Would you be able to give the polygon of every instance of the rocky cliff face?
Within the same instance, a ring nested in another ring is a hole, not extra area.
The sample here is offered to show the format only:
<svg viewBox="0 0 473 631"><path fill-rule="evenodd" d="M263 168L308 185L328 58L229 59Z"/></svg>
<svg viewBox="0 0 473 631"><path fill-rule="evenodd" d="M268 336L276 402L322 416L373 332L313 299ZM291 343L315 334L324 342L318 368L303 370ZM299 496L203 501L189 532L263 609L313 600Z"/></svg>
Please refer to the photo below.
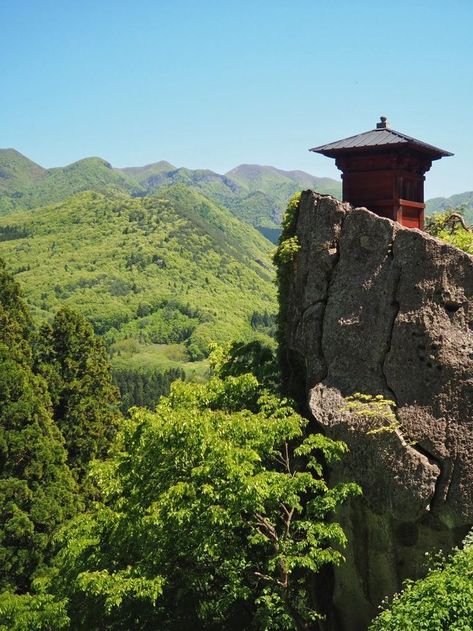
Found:
<svg viewBox="0 0 473 631"><path fill-rule="evenodd" d="M307 412L327 435L346 441L351 452L339 468L330 472L333 482L340 478L356 480L364 490L363 500L355 499L339 517L350 539L346 563L335 572L325 628L336 631L359 631L366 628L383 597L398 590L404 577L420 578L426 570L426 552L458 544L473 522L473 258L419 231L406 228L363 209L355 208L307 190L302 196L292 229L302 247L285 273L282 296L285 306L284 352L287 387L307 406ZM398 426L393 424L386 431L371 433L382 421L348 411L345 398L355 392L382 396L395 401Z"/></svg>

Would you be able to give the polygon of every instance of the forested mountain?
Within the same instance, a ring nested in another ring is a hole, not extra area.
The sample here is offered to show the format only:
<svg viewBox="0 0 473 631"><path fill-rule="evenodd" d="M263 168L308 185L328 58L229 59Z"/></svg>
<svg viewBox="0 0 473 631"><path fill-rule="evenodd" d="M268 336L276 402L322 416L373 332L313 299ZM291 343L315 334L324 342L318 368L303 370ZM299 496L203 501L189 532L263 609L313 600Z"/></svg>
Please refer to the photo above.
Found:
<svg viewBox="0 0 473 631"><path fill-rule="evenodd" d="M18 210L27 210L63 200L75 193L87 190L107 191L112 190L138 194L141 189L134 181L125 174L113 169L110 164L100 158L91 157L79 161L65 167L44 169L13 149L1 149L0 154L0 215L5 215Z"/></svg>
<svg viewBox="0 0 473 631"><path fill-rule="evenodd" d="M276 244L280 231L281 216L289 198L296 192L306 189L311 189L341 198L341 183L335 179L314 176L302 171L286 171L270 166L242 164L222 175L207 169L178 168L165 160L139 167L114 168L106 161L98 157L85 158L65 167L46 169L33 162L14 149L0 149L0 216L20 210L27 210L61 201L76 193L91 190L101 192L120 191L137 197L153 195L161 188L174 184L184 184L197 189L212 200L228 209L236 216L257 228L265 236ZM464 206L467 220L473 223L473 191L432 199L426 201L426 214L452 207Z"/></svg>
<svg viewBox="0 0 473 631"><path fill-rule="evenodd" d="M222 175L209 170L193 170L173 167L164 161L141 168L124 169L121 171L136 178L139 184L149 192L154 191L163 185L171 183L182 183L194 186L210 198L230 209L235 215L256 227L271 240L276 241L280 231L281 216L289 198L296 192L306 188L312 188L321 192L339 196L341 191L340 182L327 178L319 178L300 171L285 171L269 166L243 164Z"/></svg>
<svg viewBox="0 0 473 631"><path fill-rule="evenodd" d="M444 197L433 198L426 201L426 213L429 215L435 212L444 210L448 208L456 208L460 206L464 208L465 217L468 223L473 223L473 191L456 194L446 198Z"/></svg>
<svg viewBox="0 0 473 631"><path fill-rule="evenodd" d="M299 170L289 171L281 170L271 166L264 166L249 164L243 164L226 173L226 176L246 188L251 192L255 192L259 191L269 195L278 195L281 201L286 204L290 196L296 192L309 188L324 193L328 193L338 197L341 192L341 185L339 181L324 177L320 178Z"/></svg>
<svg viewBox="0 0 473 631"><path fill-rule="evenodd" d="M209 343L251 336L258 331L263 334L269 330L276 309L271 256L272 246L261 234L191 187L175 185L161 188L158 195L135 199L123 193L84 192L57 204L0 218L0 251L23 288L37 321L46 320L63 304L77 309L89 319L98 333L104 336L116 368L126 369L141 367L167 369L183 366L189 373L202 374Z"/></svg>
<svg viewBox="0 0 473 631"><path fill-rule="evenodd" d="M183 184L196 188L217 203L226 207L235 215L259 229L264 235L275 242L279 236L281 215L290 196L303 188L313 188L323 193L340 195L340 182L327 178L319 178L300 171L283 171L270 166L240 165L223 176L207 169L196 169L178 168L165 161L138 167L115 169L102 158L87 158L62 168L44 169L13 149L1 149L0 154L0 215L23 209L30 209L63 200L75 193L90 190L103 192L120 191L136 196L152 195L160 188L174 184Z"/></svg>

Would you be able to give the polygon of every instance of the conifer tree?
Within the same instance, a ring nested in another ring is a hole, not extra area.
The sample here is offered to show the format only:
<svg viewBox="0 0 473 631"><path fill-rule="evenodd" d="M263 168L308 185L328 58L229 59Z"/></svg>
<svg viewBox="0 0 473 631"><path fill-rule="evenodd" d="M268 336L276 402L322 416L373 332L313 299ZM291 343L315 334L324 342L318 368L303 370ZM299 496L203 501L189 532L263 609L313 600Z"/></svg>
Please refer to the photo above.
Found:
<svg viewBox="0 0 473 631"><path fill-rule="evenodd" d="M37 358L39 372L44 375L49 385L54 411L54 418L64 437L69 457L68 461L71 468L81 480L91 459L105 456L117 429L120 416L118 391L112 383L110 366L103 344L95 334L89 322L81 315L64 306L56 315L52 323L43 326L39 336Z"/></svg>
<svg viewBox="0 0 473 631"><path fill-rule="evenodd" d="M33 374L30 342L31 326L29 315L20 297L18 286L6 272L4 263L0 260L0 567L0 589L8 588L22 592L28 589L31 577L47 558L51 536L58 526L73 514L77 500L75 483L66 462L66 455L61 434L51 417L50 400L44 379Z"/></svg>

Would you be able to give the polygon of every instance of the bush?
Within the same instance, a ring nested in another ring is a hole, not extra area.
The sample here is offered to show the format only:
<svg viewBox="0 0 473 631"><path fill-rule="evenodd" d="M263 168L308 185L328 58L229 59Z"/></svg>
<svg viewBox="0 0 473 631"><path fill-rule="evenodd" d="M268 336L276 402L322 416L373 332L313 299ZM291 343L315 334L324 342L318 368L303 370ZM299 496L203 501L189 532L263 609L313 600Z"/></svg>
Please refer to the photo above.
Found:
<svg viewBox="0 0 473 631"><path fill-rule="evenodd" d="M389 608L382 612L370 626L370 631L447 631L470 631L473 627L473 549L471 536L465 542L464 549L455 551L450 557L430 570L426 578L418 581L406 581L402 592L395 596Z"/></svg>

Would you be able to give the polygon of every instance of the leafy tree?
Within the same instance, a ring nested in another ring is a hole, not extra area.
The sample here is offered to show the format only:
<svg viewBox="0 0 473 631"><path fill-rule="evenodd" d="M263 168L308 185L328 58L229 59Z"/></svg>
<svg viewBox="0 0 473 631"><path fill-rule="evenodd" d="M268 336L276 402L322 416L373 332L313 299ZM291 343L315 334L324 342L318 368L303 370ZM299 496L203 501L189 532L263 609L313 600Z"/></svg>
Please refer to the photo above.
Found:
<svg viewBox="0 0 473 631"><path fill-rule="evenodd" d="M29 594L19 595L8 592L4 592L0 594L0 631L57 631L68 628L70 621L67 615L65 605L65 601L56 601L52 595L37 595L33 596Z"/></svg>
<svg viewBox="0 0 473 631"><path fill-rule="evenodd" d="M75 484L66 463L66 456L62 437L51 416L50 401L45 382L42 378L33 374L30 341L30 320L26 309L19 295L18 286L6 272L4 264L0 261L0 507L0 563L2 570L0 577L0 589L11 588L21 592L28 589L31 576L47 559L51 537L56 528L72 515L76 506Z"/></svg>
<svg viewBox="0 0 473 631"><path fill-rule="evenodd" d="M267 344L259 340L253 340L249 342L241 341L235 341L223 346L213 345L209 361L214 372L223 378L230 376L238 376L249 373L253 374L261 385L273 391L276 389L279 381L279 373L274 349Z"/></svg>
<svg viewBox="0 0 473 631"><path fill-rule="evenodd" d="M463 550L458 550L448 559L436 564L424 579L417 581L409 580L405 582L403 591L394 597L391 606L380 614L370 626L370 631L443 631L471 631L473 623L473 543L471 535L466 540Z"/></svg>
<svg viewBox="0 0 473 631"><path fill-rule="evenodd" d="M318 452L328 461L337 460L347 448L318 434L303 438L305 421L286 404L262 391L255 377L248 374L237 377L214 378L206 385L175 383L169 397L161 399L155 413L136 409L120 435L115 456L108 462L94 465L105 502L71 522L61 535L50 589L60 598L68 597L68 614L77 629L92 627L100 619L104 629L313 629L318 616L309 599L309 579L324 565L341 562L345 536L340 526L326 517L349 496L359 491L355 484L340 484L330 489L323 478Z"/></svg>
<svg viewBox="0 0 473 631"><path fill-rule="evenodd" d="M69 457L69 464L79 477L83 476L89 462L95 458L104 457L116 432L119 420L118 393L112 383L110 366L102 343L95 335L91 326L84 317L65 306L59 310L51 324L44 325L39 334L37 353L38 369L47 380L52 399L55 420L64 436Z"/></svg>
<svg viewBox="0 0 473 631"><path fill-rule="evenodd" d="M465 251L470 254L473 254L473 231L466 223L463 217L464 211L462 207L445 209L445 211L436 213L426 218L425 225L427 232Z"/></svg>

